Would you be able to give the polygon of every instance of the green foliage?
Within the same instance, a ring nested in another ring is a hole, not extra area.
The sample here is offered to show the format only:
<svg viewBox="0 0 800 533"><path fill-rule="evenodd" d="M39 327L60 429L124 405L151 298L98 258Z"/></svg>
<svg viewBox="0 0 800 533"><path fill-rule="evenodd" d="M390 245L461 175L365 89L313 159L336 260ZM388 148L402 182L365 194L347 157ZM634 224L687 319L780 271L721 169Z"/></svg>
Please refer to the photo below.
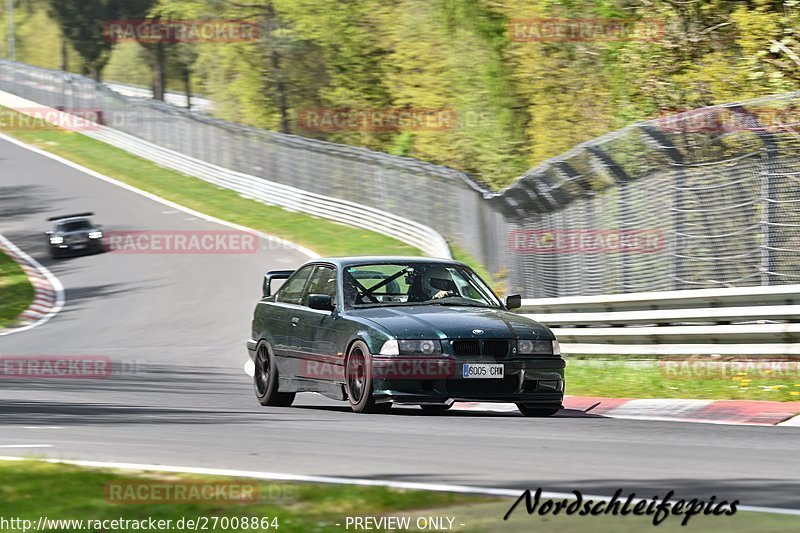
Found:
<svg viewBox="0 0 800 533"><path fill-rule="evenodd" d="M34 290L27 276L20 266L4 253L0 251L0 330L13 324L32 301L34 296Z"/></svg>
<svg viewBox="0 0 800 533"><path fill-rule="evenodd" d="M748 2L652 0L644 3L627 0L395 0L251 0L245 3L222 0L156 0L148 15L164 18L240 18L258 21L262 36L255 42L205 43L168 47L166 65L167 85L182 89L189 75L192 89L213 99L218 117L251 125L414 157L471 172L499 189L528 168L589 139L638 120L657 117L662 113L796 89L800 74L800 1L754 0ZM49 4L75 49L82 53L84 70L108 60L108 50L83 41L85 35L96 36L97 20L120 3L141 10L150 0L18 0L19 47L22 59L52 67L60 45L57 31L48 31L38 43L31 28L52 27L43 7ZM311 131L302 120L304 111L317 108L352 110L447 110L457 118L453 127L428 130L405 128L389 131ZM648 38L536 42L514 40L508 24L515 19L590 19L600 23L619 19L632 20L651 29ZM153 60L121 45L113 51L108 72L118 81L143 84L143 69L152 67Z"/></svg>

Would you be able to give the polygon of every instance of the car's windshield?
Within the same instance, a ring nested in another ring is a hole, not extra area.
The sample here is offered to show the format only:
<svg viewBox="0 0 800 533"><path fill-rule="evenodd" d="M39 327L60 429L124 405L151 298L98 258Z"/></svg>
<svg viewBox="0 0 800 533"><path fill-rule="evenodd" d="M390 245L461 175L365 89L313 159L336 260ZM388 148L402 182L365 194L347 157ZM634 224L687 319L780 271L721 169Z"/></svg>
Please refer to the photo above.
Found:
<svg viewBox="0 0 800 533"><path fill-rule="evenodd" d="M71 232L83 230L91 229L91 223L85 219L80 220L76 220L63 222L59 223L57 227L57 231L64 232Z"/></svg>
<svg viewBox="0 0 800 533"><path fill-rule="evenodd" d="M458 264L415 262L403 264L370 264L347 267L344 271L344 300L347 308L408 305L452 305L490 307L501 307L500 302L485 283L471 270Z"/></svg>

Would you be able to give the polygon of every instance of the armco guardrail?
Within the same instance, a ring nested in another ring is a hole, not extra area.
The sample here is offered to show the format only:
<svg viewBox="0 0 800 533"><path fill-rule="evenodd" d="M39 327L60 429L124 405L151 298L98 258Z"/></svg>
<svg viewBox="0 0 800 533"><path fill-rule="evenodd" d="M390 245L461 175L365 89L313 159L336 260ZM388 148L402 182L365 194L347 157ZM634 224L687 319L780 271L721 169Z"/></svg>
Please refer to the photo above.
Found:
<svg viewBox="0 0 800 533"><path fill-rule="evenodd" d="M537 297L559 297L727 287L788 285L800 282L800 241L797 237L799 190L795 182L800 172L800 146L796 110L800 102L800 92L678 113L640 122L582 144L531 169L501 192L492 191L464 172L415 160L293 135L286 135L230 123L162 103L126 98L85 77L0 60L0 89L53 108L102 110L105 123L116 130L198 161L234 172L321 196L358 204L433 228L479 260L494 274L500 274L509 291Z"/></svg>
<svg viewBox="0 0 800 533"><path fill-rule="evenodd" d="M569 353L641 353L645 354L704 353L766 355L777 354L800 354L800 285L659 292L621 295L524 300L520 312L551 327Z"/></svg>
<svg viewBox="0 0 800 533"><path fill-rule="evenodd" d="M112 90L127 97L152 99L153 93L151 89L130 85L106 82L105 85ZM191 109L195 111L206 112L210 112L213 108L213 103L209 100L201 96L192 95L190 101ZM164 96L165 102L178 107L186 107L186 95L182 93L172 92L166 92Z"/></svg>
<svg viewBox="0 0 800 533"><path fill-rule="evenodd" d="M416 222L367 206L334 198L327 197L224 168L190 157L107 127L87 124L87 128L79 130L82 134L124 150L160 165L235 191L244 196L270 205L274 205L385 234L421 250L428 256L450 258L450 250L444 238L432 229ZM0 92L0 104L27 114L39 105L9 93ZM57 118L50 121L57 124L61 121ZM54 109L55 117L62 113ZM74 119L69 119L66 123L74 123Z"/></svg>

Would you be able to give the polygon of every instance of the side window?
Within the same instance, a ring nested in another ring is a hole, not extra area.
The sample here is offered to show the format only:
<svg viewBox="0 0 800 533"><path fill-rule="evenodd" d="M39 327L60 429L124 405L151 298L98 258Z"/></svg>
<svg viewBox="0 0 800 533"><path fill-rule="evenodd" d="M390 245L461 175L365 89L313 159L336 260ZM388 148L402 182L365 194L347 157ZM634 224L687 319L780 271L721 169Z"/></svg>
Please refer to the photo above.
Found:
<svg viewBox="0 0 800 533"><path fill-rule="evenodd" d="M303 290L310 275L315 267L315 265L308 265L295 273L291 278L286 281L280 289L276 297L278 302L293 304L300 304L303 294Z"/></svg>
<svg viewBox="0 0 800 533"><path fill-rule="evenodd" d="M322 294L329 295L332 301L336 303L336 270L332 267L320 265L316 267L311 277L304 295L302 299L302 305L307 305L307 298L309 294Z"/></svg>

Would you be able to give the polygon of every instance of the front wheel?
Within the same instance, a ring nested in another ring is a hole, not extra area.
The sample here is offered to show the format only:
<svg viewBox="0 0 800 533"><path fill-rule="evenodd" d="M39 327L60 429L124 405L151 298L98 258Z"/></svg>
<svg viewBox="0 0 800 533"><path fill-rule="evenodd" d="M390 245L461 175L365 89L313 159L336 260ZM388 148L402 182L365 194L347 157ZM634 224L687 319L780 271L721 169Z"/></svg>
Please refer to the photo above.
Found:
<svg viewBox="0 0 800 533"><path fill-rule="evenodd" d="M560 411L563 407L559 405L554 407L548 406L543 406L535 404L530 404L516 403L518 410L526 417L549 417L554 415Z"/></svg>
<svg viewBox="0 0 800 533"><path fill-rule="evenodd" d="M348 400L354 412L359 413L371 413L383 410L376 406L373 394L372 377L368 346L363 341L356 341L349 350L345 363L345 377Z"/></svg>
<svg viewBox="0 0 800 533"><path fill-rule="evenodd" d="M295 398L295 393L282 393L278 391L278 373L273 354L269 349L266 343L262 341L257 348L254 364L255 368L254 379L254 389L259 403L264 406L274 406L287 407L291 405Z"/></svg>

